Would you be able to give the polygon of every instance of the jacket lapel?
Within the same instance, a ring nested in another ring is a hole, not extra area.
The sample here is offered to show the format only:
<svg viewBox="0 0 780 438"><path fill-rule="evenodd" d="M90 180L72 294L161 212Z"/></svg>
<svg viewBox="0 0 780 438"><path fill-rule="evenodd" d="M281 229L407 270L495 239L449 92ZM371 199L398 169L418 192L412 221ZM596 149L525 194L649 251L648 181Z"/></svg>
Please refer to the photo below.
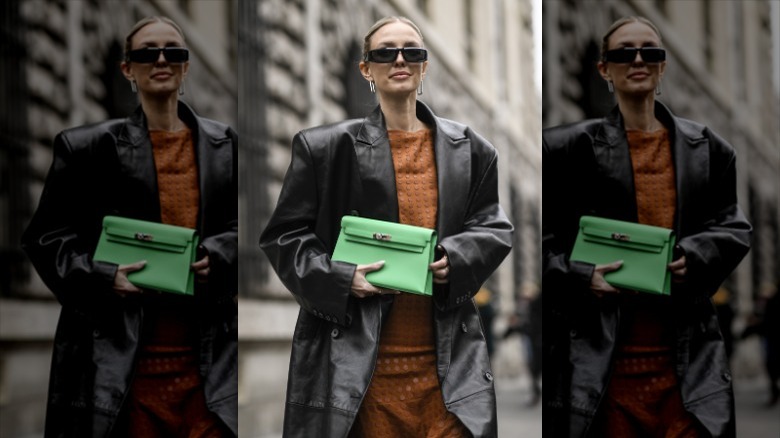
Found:
<svg viewBox="0 0 780 438"><path fill-rule="evenodd" d="M394 169L390 147L383 115L378 106L364 121L356 137L354 147L357 160L362 188L362 196L360 208L360 216L390 221L398 221L398 208Z"/></svg>
<svg viewBox="0 0 780 438"><path fill-rule="evenodd" d="M132 215L140 219L158 221L160 220L160 210L155 163L144 115L140 105L135 112L128 118L117 138L116 148L122 182L118 191L120 215L128 215L128 212L144 212ZM127 205L134 200L138 203L134 205Z"/></svg>
<svg viewBox="0 0 780 438"><path fill-rule="evenodd" d="M637 221L636 202L634 191L633 169L631 161L630 153L620 112L616 107L605 119L595 136L593 144L593 151L598 171L598 177L601 184L596 184L591 194L594 198L594 205L600 206L595 214L620 220Z"/></svg>
<svg viewBox="0 0 780 438"><path fill-rule="evenodd" d="M225 132L208 123L202 123L189 106L179 101L179 116L192 131L192 136L196 154L199 186L199 199L198 228L202 233L206 228L208 219L204 213L211 210L207 204L211 200L219 200L219 195L216 191L225 184L220 181L220 176L231 175L233 163L232 158L232 150L226 150L223 146L230 144L230 139Z"/></svg>
<svg viewBox="0 0 780 438"><path fill-rule="evenodd" d="M467 199L470 192L471 178L471 167L470 142L463 132L455 129L450 125L440 122L426 105L418 101L418 117L434 128L434 143L437 172L438 194L437 223L437 231L440 238L460 232L465 219Z"/></svg>
<svg viewBox="0 0 780 438"><path fill-rule="evenodd" d="M680 119L674 117L664 105L656 103L656 115L670 130L673 149L677 197L675 224L675 229L679 236L685 235L686 232L683 227L686 219L692 215L687 212L693 206L700 205L700 200L694 199L695 193L704 193L703 187L708 183L709 165L708 140L698 131Z"/></svg>

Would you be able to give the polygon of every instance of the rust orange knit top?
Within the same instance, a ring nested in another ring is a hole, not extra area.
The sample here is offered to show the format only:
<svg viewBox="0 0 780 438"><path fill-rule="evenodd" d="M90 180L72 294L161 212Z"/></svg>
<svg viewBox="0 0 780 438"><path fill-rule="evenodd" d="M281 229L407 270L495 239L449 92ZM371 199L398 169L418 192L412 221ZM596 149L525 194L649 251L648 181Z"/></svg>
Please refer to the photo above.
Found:
<svg viewBox="0 0 780 438"><path fill-rule="evenodd" d="M432 299L424 296L403 293L395 296L393 306L381 331L375 372L349 437L402 437L425 436L429 438L464 437L469 435L458 419L445 409L437 374ZM400 223L432 228L436 227L438 199L438 186L432 133L428 129L415 132L389 130L388 133L394 164Z"/></svg>

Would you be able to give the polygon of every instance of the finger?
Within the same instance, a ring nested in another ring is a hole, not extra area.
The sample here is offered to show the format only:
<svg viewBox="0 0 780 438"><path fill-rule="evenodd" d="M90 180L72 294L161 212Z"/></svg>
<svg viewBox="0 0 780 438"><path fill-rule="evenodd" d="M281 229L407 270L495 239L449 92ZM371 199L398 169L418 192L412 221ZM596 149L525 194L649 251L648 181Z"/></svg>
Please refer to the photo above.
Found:
<svg viewBox="0 0 780 438"><path fill-rule="evenodd" d="M449 271L449 267L445 267L445 268L433 271L433 274L435 278L443 279L448 277Z"/></svg>
<svg viewBox="0 0 780 438"><path fill-rule="evenodd" d="M386 261L382 260L366 265L358 265L356 269L359 271L367 273L370 272L376 271L380 269L384 266L385 262Z"/></svg>
<svg viewBox="0 0 780 438"><path fill-rule="evenodd" d="M201 270L205 268L208 268L209 264L209 262L207 258L195 262L191 264L191 268L194 270Z"/></svg>
<svg viewBox="0 0 780 438"><path fill-rule="evenodd" d="M595 269L600 272L605 272L603 273L615 271L619 269L622 265L623 263L622 259L605 265L598 265Z"/></svg>
<svg viewBox="0 0 780 438"><path fill-rule="evenodd" d="M142 260L131 264L125 265L119 265L117 269L123 272L134 272L140 270L144 268L147 262L146 260Z"/></svg>

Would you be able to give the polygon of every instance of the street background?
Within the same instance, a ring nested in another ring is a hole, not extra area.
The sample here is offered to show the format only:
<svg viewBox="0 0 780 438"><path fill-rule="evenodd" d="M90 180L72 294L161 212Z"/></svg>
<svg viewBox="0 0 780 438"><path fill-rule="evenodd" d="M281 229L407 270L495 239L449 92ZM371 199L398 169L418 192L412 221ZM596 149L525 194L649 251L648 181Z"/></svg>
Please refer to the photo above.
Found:
<svg viewBox="0 0 780 438"><path fill-rule="evenodd" d="M290 139L299 129L366 114L376 104L357 68L364 32L382 15L406 15L420 26L432 59L422 98L439 115L467 124L492 142L500 152L500 200L516 228L514 250L488 284L496 346L492 361L495 373L501 437L541 437L541 405L526 406L534 394L519 333L502 339L511 321L529 322L528 305L538 296L540 276L541 127L603 115L613 102L594 67L601 35L613 20L624 15L645 15L660 27L670 59L661 99L677 114L708 124L738 149L740 203L755 227L753 250L726 284L721 304L734 313L724 332L739 335L760 309L756 304L774 292L780 270L780 114L778 107L780 84L780 0L720 1L600 0L149 0L13 0L0 5L0 305L0 438L41 438L51 350L59 306L20 251L19 238L35 207L51 160L51 140L63 128L127 115L137 104L118 68L126 31L143 15L168 15L183 27L193 59L184 99L201 115L234 125L240 134L240 182L239 417L241 438L268 438L280 436L290 343L298 306L270 269L256 242L276 201L289 160ZM740 438L780 437L780 410L762 407L769 394L758 336L735 342L732 358Z"/></svg>

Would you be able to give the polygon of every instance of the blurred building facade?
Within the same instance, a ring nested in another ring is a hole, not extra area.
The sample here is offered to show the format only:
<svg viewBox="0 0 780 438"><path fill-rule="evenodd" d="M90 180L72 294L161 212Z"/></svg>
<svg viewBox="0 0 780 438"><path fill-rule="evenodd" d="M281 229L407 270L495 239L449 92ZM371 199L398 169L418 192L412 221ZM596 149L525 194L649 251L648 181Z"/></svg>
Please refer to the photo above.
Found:
<svg viewBox="0 0 780 438"><path fill-rule="evenodd" d="M148 15L169 16L182 27L191 53L191 65L183 98L201 115L237 126L236 54L237 40L235 32L237 1L167 0L11 0L0 4L0 203L0 437L42 437L52 342L60 307L21 251L19 239L37 204L52 157L51 144L56 133L65 128L127 115L135 109L137 100L119 69L126 34L137 20Z"/></svg>
<svg viewBox="0 0 780 438"><path fill-rule="evenodd" d="M602 37L613 21L622 16L637 15L650 19L660 30L668 62L658 99L669 106L676 115L703 123L729 141L737 150L739 202L755 228L752 250L723 286L731 293L730 304L738 311L732 329L738 333L752 312L756 297L773 289L780 272L780 133L780 95L777 62L779 38L777 32L780 10L772 1L652 0L620 0L589 1L557 0L544 2L543 35L544 52L543 123L545 127L602 116L610 110L615 102L596 69ZM760 372L760 353L756 350L744 351L743 356L738 349L733 363L735 373L749 376Z"/></svg>
<svg viewBox="0 0 780 438"><path fill-rule="evenodd" d="M240 357L239 362L239 435L248 437L277 436L280 432L291 338L299 307L280 282L257 247L258 238L276 202L289 161L291 141L296 132L307 127L367 115L377 103L358 70L364 34L377 19L389 15L404 15L420 26L431 58L422 99L440 116L466 123L493 143L500 153L500 200L516 227L514 251L487 285L498 295L499 311L504 317L512 311L516 294L534 290L540 279L540 250L541 152L539 146L541 110L533 76L533 47L530 0L250 0L239 2L239 84L239 131L242 136L240 186L240 224L241 296L239 306ZM505 372L520 368L520 364L506 359Z"/></svg>

